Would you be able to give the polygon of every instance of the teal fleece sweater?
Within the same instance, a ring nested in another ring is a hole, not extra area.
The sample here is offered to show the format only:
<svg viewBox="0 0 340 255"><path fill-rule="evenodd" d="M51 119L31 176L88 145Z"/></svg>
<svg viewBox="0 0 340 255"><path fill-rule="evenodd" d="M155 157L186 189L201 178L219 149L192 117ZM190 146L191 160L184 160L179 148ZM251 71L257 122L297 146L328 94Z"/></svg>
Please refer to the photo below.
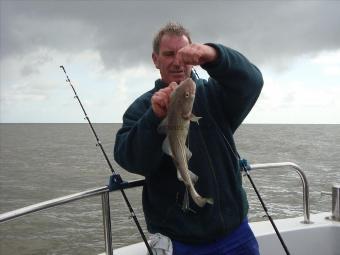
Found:
<svg viewBox="0 0 340 255"><path fill-rule="evenodd" d="M255 103L262 89L263 81L260 71L241 54L236 51L219 44L207 44L218 50L218 59L212 63L201 66L210 74L209 81L192 77L196 83L196 95L192 113L201 118L199 124L191 123L189 133L189 147L192 153L188 168L199 177L195 187L199 194L204 197L210 197L214 199L214 205L206 205L202 208L198 207L194 202L190 200L190 207L193 211L183 211L181 207L185 191L184 183L178 180L175 167L171 158L162 151L162 143L165 136L156 132L161 120L154 113L151 107L151 97L157 91L166 86L161 80L156 80L154 88L136 99L124 114L122 128L117 132L114 150L114 158L118 164L130 172L144 176L146 181L143 191L142 199L144 213L148 230L152 233L158 232L180 242L195 244L207 243L229 234L241 224L248 211L248 203L242 183L238 160L235 154L236 150L233 135Z"/></svg>

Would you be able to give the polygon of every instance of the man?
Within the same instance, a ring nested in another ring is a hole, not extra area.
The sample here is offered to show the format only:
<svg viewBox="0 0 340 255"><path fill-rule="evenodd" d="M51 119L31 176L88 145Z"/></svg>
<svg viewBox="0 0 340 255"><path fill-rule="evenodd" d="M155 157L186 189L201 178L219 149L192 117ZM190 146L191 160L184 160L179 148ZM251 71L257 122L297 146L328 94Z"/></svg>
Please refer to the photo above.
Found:
<svg viewBox="0 0 340 255"><path fill-rule="evenodd" d="M152 58L155 65L160 72L161 79L157 80L154 88L136 99L123 115L123 127L117 132L114 154L115 160L128 171L145 176L146 183L143 190L143 206L147 227L150 233L159 233L170 238L173 245L173 254L258 254L258 246L247 220L248 204L245 192L242 186L240 170L233 135L255 103L262 88L263 82L261 72L243 56L234 50L218 44L200 44L192 43L188 31L179 24L170 23L161 29L154 39ZM175 167L171 157L162 152L162 143L165 137L156 130L166 115L169 97L175 86L167 86L172 82L179 83L190 76L196 82L196 94L193 110L194 115L201 117L199 124L191 124L189 132L189 147L192 153L188 168L199 177L195 187L198 193L204 197L213 198L214 204L201 207L190 201L190 210L183 210L182 203L186 189L183 183L178 180ZM199 65L208 72L211 78L207 81L198 78L192 72L192 67Z"/></svg>

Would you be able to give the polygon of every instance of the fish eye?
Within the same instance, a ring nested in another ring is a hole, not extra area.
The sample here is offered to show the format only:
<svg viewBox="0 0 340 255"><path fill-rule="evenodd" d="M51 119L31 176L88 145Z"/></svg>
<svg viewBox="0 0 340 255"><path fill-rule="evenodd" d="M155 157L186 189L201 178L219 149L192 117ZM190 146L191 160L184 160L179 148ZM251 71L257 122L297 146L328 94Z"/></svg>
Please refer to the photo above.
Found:
<svg viewBox="0 0 340 255"><path fill-rule="evenodd" d="M189 92L186 92L185 95L186 98L190 97L189 96Z"/></svg>

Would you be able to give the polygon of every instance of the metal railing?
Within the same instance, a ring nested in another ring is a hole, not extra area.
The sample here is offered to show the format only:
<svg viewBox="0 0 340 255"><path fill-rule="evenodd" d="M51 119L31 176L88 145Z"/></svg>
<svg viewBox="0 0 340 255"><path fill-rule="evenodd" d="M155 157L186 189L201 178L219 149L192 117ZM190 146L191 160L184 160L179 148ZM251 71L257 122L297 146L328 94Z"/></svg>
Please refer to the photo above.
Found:
<svg viewBox="0 0 340 255"><path fill-rule="evenodd" d="M106 186L85 191L69 195L46 201L32 205L8 212L0 214L0 223L1 223L30 214L57 206L61 205L75 201L87 198L101 195L102 204L103 224L104 231L105 249L107 255L113 255L112 245L111 222L110 209L109 192L118 190L122 189L126 189L136 187L143 186L146 180L136 180L138 181L123 182L119 185L110 188Z"/></svg>
<svg viewBox="0 0 340 255"><path fill-rule="evenodd" d="M110 188L106 186L85 191L70 195L57 198L32 205L8 212L0 214L0 223L6 222L20 217L50 208L82 199L101 195L102 205L103 222L105 245L105 250L107 255L113 255L112 243L111 224L109 192L124 189L142 186L145 184L145 180L135 180L137 181L123 182ZM289 166L296 170L302 180L303 190L303 203L304 219L303 223L310 223L309 198L309 186L305 174L299 166L290 162L284 162L280 163L252 164L248 166L250 170L260 169L277 168L285 167Z"/></svg>
<svg viewBox="0 0 340 255"><path fill-rule="evenodd" d="M250 164L249 166L249 170L261 169L276 168L290 167L294 169L298 174L299 175L302 182L303 192L303 213L304 219L303 223L308 224L312 223L310 220L310 216L309 195L309 186L306 175L304 173L300 166L294 163L290 162L282 162L278 163L274 163L256 164Z"/></svg>

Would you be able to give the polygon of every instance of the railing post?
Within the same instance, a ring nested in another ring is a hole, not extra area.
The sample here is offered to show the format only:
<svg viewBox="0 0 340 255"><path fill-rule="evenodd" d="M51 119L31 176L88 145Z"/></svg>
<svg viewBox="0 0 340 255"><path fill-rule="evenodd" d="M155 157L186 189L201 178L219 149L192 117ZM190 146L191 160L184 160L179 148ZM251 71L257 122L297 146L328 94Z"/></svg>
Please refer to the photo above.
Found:
<svg viewBox="0 0 340 255"><path fill-rule="evenodd" d="M111 222L110 211L109 192L106 192L101 195L102 199L102 205L103 221L104 231L105 247L106 255L113 255L112 242Z"/></svg>

